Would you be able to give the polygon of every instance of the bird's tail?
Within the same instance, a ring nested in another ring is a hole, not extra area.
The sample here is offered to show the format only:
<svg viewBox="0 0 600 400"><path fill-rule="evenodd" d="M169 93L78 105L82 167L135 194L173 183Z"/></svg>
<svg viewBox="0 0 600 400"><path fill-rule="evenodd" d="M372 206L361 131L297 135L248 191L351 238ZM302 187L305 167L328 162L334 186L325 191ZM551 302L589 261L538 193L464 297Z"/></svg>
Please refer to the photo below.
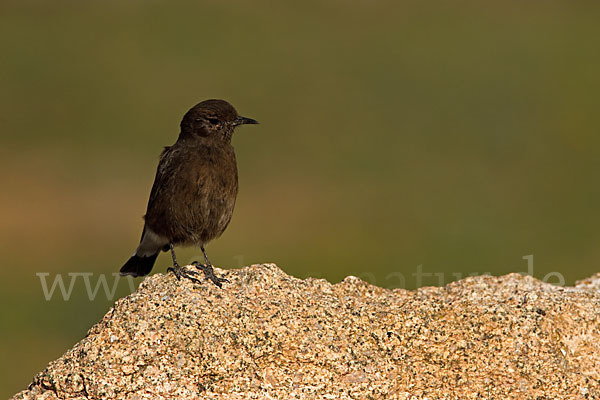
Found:
<svg viewBox="0 0 600 400"><path fill-rule="evenodd" d="M146 257L144 256L139 256L135 254L126 262L120 270L120 275L124 276L126 275L130 275L134 277L145 276L149 274L152 269L159 252L154 254Z"/></svg>

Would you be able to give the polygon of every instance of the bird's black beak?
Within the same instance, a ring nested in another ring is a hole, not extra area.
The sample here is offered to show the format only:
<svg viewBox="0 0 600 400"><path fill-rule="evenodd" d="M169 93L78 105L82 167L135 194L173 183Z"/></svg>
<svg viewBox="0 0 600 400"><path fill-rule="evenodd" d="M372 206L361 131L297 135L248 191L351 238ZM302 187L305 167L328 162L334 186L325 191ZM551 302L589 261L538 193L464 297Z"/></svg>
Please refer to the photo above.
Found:
<svg viewBox="0 0 600 400"><path fill-rule="evenodd" d="M237 126L247 124L259 124L259 122L253 119L240 116L234 121L235 126Z"/></svg>

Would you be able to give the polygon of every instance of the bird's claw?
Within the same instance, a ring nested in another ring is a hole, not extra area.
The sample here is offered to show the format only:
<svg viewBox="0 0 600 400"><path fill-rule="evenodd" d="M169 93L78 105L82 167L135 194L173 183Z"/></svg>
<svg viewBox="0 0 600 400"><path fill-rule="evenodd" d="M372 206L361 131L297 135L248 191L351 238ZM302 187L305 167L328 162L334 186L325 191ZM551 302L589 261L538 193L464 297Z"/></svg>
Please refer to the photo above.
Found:
<svg viewBox="0 0 600 400"><path fill-rule="evenodd" d="M214 272L212 264L202 264L197 261L191 262L196 268L201 269L204 273L205 277L213 283L220 288L222 288L222 283L230 283L229 279L218 277Z"/></svg>
<svg viewBox="0 0 600 400"><path fill-rule="evenodd" d="M176 265L167 269L167 272L173 272L176 277L178 281L183 277L188 279L195 283L196 283L200 284L201 282L198 278L194 277L198 275L198 271L189 270L184 267L178 266L180 265Z"/></svg>

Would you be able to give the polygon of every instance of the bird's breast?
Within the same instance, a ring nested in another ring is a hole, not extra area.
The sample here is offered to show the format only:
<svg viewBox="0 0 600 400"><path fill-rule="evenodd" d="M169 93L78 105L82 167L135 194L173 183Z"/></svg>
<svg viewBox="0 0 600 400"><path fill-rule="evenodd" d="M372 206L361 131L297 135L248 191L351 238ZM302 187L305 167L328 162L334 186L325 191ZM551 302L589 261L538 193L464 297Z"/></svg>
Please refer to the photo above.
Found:
<svg viewBox="0 0 600 400"><path fill-rule="evenodd" d="M237 191L238 178L237 167L234 152L222 149L213 149L210 151L206 151L195 161L194 174L193 178L198 189L205 195L218 194L224 191Z"/></svg>

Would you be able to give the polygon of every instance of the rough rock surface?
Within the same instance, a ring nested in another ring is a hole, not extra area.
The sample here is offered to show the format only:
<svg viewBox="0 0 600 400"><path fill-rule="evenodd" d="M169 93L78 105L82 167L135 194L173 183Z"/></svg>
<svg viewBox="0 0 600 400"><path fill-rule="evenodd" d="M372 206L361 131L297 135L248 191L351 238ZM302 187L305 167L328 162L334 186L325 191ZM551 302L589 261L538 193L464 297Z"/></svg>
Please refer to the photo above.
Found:
<svg viewBox="0 0 600 400"><path fill-rule="evenodd" d="M219 272L232 281L222 289L208 283L197 285L185 280L179 282L171 275L156 274L146 279L136 292L118 302L82 341L36 376L27 390L15 395L13 399L141 399L146 398L319 399L600 399L600 276L591 277L574 287L558 287L516 274L499 277L482 276L469 278L441 287L428 287L415 291L381 289L350 276L335 286L324 280L301 280L288 276L272 263Z"/></svg>

